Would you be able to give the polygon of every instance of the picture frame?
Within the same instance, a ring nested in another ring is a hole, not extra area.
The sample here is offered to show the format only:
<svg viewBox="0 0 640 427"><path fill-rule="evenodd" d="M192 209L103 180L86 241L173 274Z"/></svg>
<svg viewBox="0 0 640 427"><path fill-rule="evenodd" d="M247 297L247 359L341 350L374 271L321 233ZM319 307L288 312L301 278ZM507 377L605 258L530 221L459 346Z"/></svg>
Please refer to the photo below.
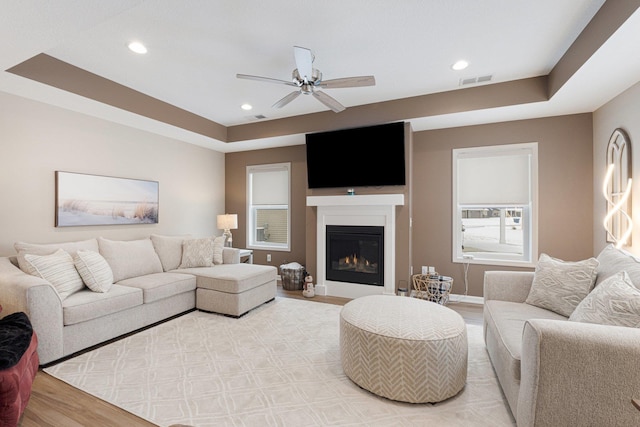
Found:
<svg viewBox="0 0 640 427"><path fill-rule="evenodd" d="M157 224L159 209L159 183L155 181L88 174L62 171L55 171L55 227Z"/></svg>

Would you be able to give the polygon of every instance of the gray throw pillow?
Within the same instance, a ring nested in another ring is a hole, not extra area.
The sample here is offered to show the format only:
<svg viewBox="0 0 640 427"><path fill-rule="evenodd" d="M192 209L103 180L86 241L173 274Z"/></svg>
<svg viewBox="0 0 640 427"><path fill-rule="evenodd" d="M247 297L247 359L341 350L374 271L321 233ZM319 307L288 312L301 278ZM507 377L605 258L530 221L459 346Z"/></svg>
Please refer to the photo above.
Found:
<svg viewBox="0 0 640 427"><path fill-rule="evenodd" d="M572 321L618 326L632 327L636 328L640 327L640 292L631 281L627 272L623 271L611 276L598 285L594 289L577 307L568 319Z"/></svg>
<svg viewBox="0 0 640 427"><path fill-rule="evenodd" d="M546 254L541 254L539 258L530 292L525 303L549 310L564 316L569 317L578 305L589 293L593 288L596 278L596 270L599 264L598 260L594 258L575 262L569 262L553 258Z"/></svg>

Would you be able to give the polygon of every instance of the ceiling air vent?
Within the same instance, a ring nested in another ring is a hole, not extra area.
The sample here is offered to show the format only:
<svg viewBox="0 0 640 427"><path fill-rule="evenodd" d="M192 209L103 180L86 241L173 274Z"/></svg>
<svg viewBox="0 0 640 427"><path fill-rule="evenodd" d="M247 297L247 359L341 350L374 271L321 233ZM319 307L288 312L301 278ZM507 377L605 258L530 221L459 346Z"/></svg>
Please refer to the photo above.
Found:
<svg viewBox="0 0 640 427"><path fill-rule="evenodd" d="M252 120L250 121L266 119L267 118L265 115L261 114L256 114L258 115L254 115L246 116L247 121L248 120Z"/></svg>
<svg viewBox="0 0 640 427"><path fill-rule="evenodd" d="M460 81L459 85L462 86L490 82L492 79L492 75L487 75L483 76L466 78L461 78Z"/></svg>

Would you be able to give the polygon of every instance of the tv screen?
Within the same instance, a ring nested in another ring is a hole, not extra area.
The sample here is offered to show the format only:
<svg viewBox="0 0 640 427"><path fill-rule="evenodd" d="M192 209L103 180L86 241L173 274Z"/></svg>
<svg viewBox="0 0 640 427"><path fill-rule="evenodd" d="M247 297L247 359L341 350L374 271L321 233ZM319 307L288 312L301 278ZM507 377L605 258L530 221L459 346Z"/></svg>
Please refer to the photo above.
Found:
<svg viewBox="0 0 640 427"><path fill-rule="evenodd" d="M405 185L404 122L391 123L373 126L307 134L306 139L307 174L309 188L324 188L397 185Z"/></svg>

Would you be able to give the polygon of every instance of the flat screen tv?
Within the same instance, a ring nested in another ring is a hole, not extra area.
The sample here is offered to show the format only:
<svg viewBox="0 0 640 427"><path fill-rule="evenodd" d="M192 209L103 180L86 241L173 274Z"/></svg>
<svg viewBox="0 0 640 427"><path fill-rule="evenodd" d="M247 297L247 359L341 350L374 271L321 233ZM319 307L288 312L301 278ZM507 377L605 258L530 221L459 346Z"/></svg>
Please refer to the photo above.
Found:
<svg viewBox="0 0 640 427"><path fill-rule="evenodd" d="M306 134L306 148L308 189L345 187L405 185L405 178L404 121L380 125Z"/></svg>

